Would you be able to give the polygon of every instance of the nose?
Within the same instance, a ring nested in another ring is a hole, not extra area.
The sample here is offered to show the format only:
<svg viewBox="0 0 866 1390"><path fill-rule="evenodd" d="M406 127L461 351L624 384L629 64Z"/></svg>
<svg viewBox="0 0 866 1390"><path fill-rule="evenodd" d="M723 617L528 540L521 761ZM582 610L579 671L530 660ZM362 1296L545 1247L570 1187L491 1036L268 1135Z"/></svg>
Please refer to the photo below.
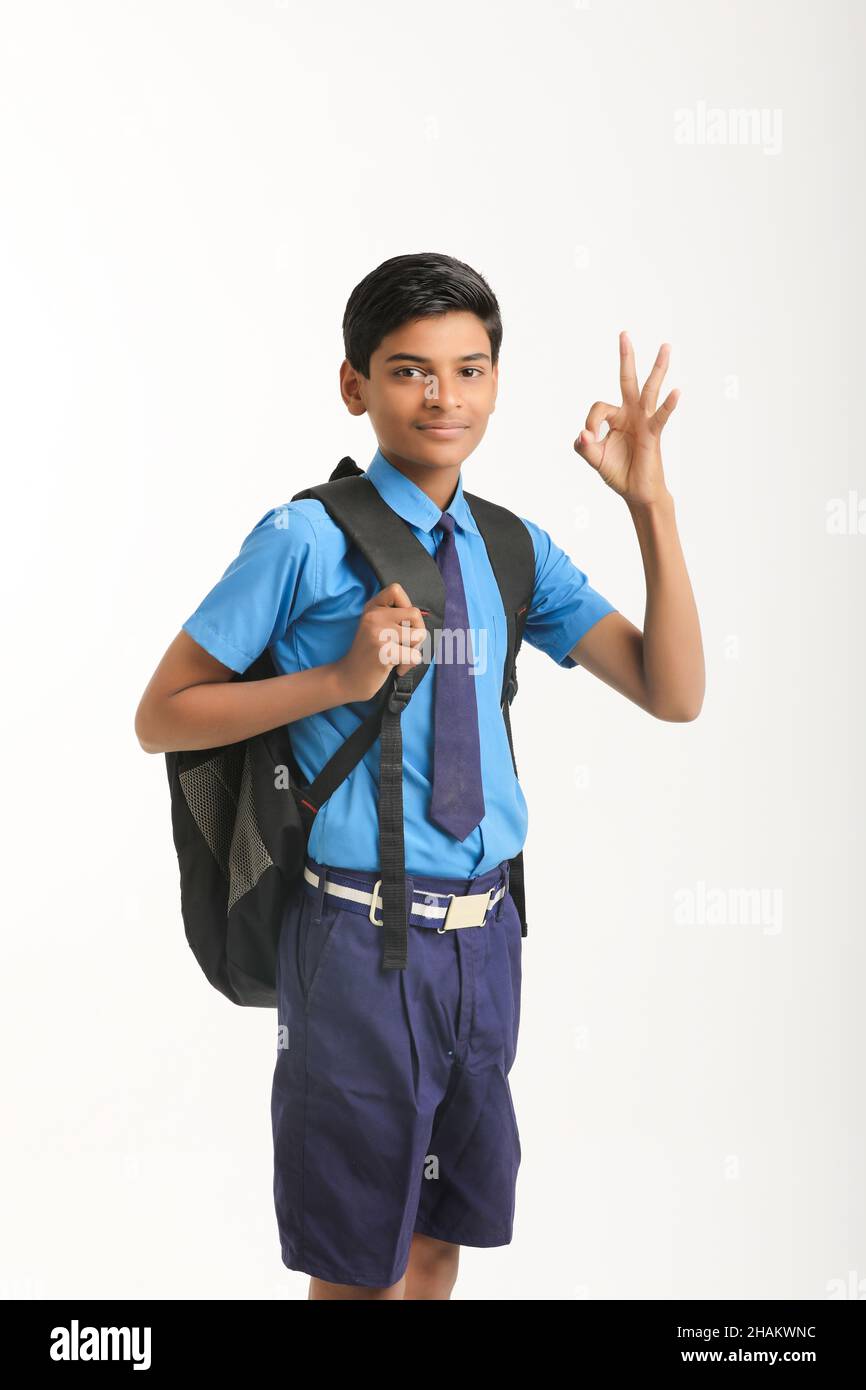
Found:
<svg viewBox="0 0 866 1390"><path fill-rule="evenodd" d="M425 408L439 407L445 414L454 408L462 406L462 397L459 387L459 383L430 373L435 379L425 387Z"/></svg>

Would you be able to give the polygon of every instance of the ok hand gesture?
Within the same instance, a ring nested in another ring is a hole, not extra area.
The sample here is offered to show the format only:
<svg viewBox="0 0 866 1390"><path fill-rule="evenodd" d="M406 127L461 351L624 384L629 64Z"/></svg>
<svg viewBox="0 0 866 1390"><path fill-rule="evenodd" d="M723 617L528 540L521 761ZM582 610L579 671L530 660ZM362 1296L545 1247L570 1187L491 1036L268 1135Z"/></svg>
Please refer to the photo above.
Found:
<svg viewBox="0 0 866 1390"><path fill-rule="evenodd" d="M630 504L643 505L661 499L667 491L662 469L660 434L679 400L679 390L673 389L657 409L658 392L668 366L670 345L663 343L643 390L639 392L632 346L627 333L623 331L620 335L620 381L623 400L619 407L599 400L592 406L586 419L586 427L574 442L575 451L600 473L604 481ZM604 421L609 425L609 432L599 441L597 436Z"/></svg>

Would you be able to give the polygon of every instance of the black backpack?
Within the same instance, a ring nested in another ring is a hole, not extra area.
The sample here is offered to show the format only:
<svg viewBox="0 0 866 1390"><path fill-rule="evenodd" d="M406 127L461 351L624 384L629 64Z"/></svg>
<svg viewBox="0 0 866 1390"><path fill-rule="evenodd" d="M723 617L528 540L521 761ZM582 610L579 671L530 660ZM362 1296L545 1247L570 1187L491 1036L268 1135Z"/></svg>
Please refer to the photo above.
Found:
<svg viewBox="0 0 866 1390"><path fill-rule="evenodd" d="M166 753L174 841L180 868L181 908L188 943L210 983L236 1004L276 1008L276 961L279 935L289 890L303 872L306 849L315 814L380 736L379 830L384 968L406 968L408 932L403 833L401 713L431 664L427 659L400 677L392 667L365 720L355 729L310 784L306 784L292 752L287 726L215 749ZM365 557L383 587L397 580L424 614L429 635L444 628L444 585L437 563L350 457L343 458L328 482L296 493L291 500L316 497ZM490 557L508 622L501 705L516 776L509 712L517 688L516 661L533 592L535 572L534 548L527 528L512 511L463 490ZM509 861L509 888L519 913L522 935L527 935L522 851ZM268 649L236 680L263 679L278 674Z"/></svg>

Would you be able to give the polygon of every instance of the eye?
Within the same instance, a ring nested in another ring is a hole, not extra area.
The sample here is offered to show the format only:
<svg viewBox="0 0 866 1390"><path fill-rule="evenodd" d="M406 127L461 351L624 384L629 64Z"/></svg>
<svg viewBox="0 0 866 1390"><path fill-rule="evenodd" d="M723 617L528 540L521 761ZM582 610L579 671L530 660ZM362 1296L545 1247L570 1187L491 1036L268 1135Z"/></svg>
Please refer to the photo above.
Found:
<svg viewBox="0 0 866 1390"><path fill-rule="evenodd" d="M394 370L393 375L397 377L401 377L405 374L411 375L416 372L426 378L432 374L418 367L411 367L407 366ZM483 370L476 367L461 368L461 373L471 373L475 376L480 376L484 374Z"/></svg>

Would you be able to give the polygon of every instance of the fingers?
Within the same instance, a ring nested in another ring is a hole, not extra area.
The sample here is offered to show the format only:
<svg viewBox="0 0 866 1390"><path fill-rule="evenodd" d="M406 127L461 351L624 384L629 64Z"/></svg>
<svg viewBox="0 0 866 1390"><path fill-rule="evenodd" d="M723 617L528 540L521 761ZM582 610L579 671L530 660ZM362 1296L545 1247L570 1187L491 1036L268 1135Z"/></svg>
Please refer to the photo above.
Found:
<svg viewBox="0 0 866 1390"><path fill-rule="evenodd" d="M409 666L418 664L424 659L421 649L426 641L428 634L421 611L414 607L399 610L401 617L397 623L384 615L395 611L385 606L380 606L368 621L372 622L376 641L379 647L379 661L387 667L400 663Z"/></svg>
<svg viewBox="0 0 866 1390"><path fill-rule="evenodd" d="M402 663L395 668L397 675L402 676L408 673L415 666L419 664L423 661L423 656L421 652L416 651L411 654L410 662Z"/></svg>
<svg viewBox="0 0 866 1390"><path fill-rule="evenodd" d="M404 645L416 646L422 644L428 636L427 630L423 623L423 619L417 619L413 626L408 619L400 622L399 626L392 626L382 629L382 634L400 642ZM420 622L420 626L416 625Z"/></svg>
<svg viewBox="0 0 866 1390"><path fill-rule="evenodd" d="M640 397L641 403L646 413L650 414L656 410L659 389L669 364L670 354L670 344L664 343L660 348L654 365L647 379Z"/></svg>
<svg viewBox="0 0 866 1390"><path fill-rule="evenodd" d="M596 442L594 435L587 430L582 430L574 443L574 448L576 452L596 469L600 467L603 456L603 445Z"/></svg>
<svg viewBox="0 0 866 1390"><path fill-rule="evenodd" d="M425 659L420 649L428 637L423 611L412 604L403 586L395 582L386 586L367 601L363 610L372 638L379 646L378 656L382 665L390 668L396 665L401 675Z"/></svg>
<svg viewBox="0 0 866 1390"><path fill-rule="evenodd" d="M620 384L624 404L637 404L639 400L639 394L634 355L630 339L627 332L623 331L619 335L620 355Z"/></svg>
<svg viewBox="0 0 866 1390"><path fill-rule="evenodd" d="M365 605L364 611L368 611L374 607L387 606L406 608L412 608L411 600L403 587L398 582L393 582L371 597Z"/></svg>
<svg viewBox="0 0 866 1390"><path fill-rule="evenodd" d="M586 430L595 436L598 441L601 425L606 422L610 422L619 412L620 407L601 401L597 401L592 405L585 422Z"/></svg>
<svg viewBox="0 0 866 1390"><path fill-rule="evenodd" d="M586 418L586 427L574 442L575 451L595 468L599 468L603 455L603 442L600 438L601 427L606 421L610 424L619 412L619 408L607 402L598 401L593 404Z"/></svg>
<svg viewBox="0 0 866 1390"><path fill-rule="evenodd" d="M381 666L402 676L427 659L426 642L428 635L424 611L413 604L403 586L395 582L384 587L364 604L362 624L363 631L358 634L365 660L369 660L375 653Z"/></svg>
<svg viewBox="0 0 866 1390"><path fill-rule="evenodd" d="M388 610L380 610L382 620L380 626L375 627L377 639L381 642L389 641L415 645L423 643L428 634L422 616L411 617L412 614L420 614L418 609L409 609L399 623L390 622L383 614Z"/></svg>
<svg viewBox="0 0 866 1390"><path fill-rule="evenodd" d="M399 632L392 628L382 628L379 633L380 646L379 659L383 666L398 666L398 674L402 676L415 666L423 663L425 656L422 647L427 636L426 629L408 629L407 623L401 623Z"/></svg>
<svg viewBox="0 0 866 1390"><path fill-rule="evenodd" d="M656 435L660 433L678 402L680 393L678 389L671 391L660 408L656 409L659 391L669 364L671 346L667 342L661 345L652 369L639 395L634 354L630 338L626 330L619 334L620 358L620 384L624 403L619 407L603 401L595 402L587 415L585 428L574 442L574 450L593 467L600 469L604 455L604 440L601 436L601 428L606 422L610 429L636 430L639 435L648 428ZM640 416L630 413L634 410L642 412Z"/></svg>
<svg viewBox="0 0 866 1390"><path fill-rule="evenodd" d="M654 434L658 436L675 408L680 396L680 389L676 388L671 391L662 404L650 419L649 427Z"/></svg>

